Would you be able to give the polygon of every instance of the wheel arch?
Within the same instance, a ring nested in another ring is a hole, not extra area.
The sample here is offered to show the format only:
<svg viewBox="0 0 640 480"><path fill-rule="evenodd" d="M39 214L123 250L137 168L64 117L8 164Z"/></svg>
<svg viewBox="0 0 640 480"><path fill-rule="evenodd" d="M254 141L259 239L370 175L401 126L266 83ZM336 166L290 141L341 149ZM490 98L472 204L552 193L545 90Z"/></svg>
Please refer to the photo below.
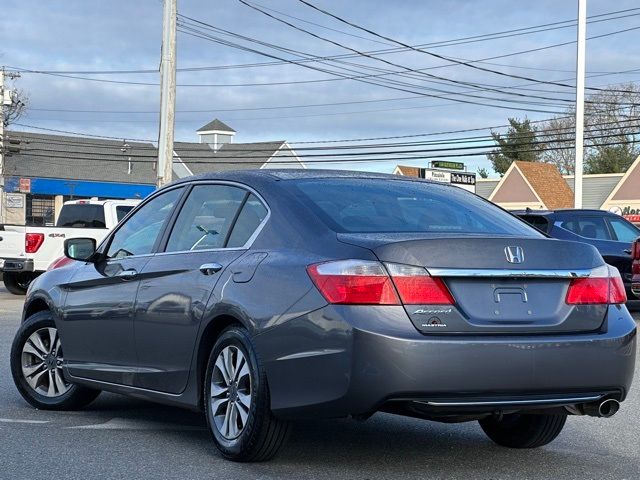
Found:
<svg viewBox="0 0 640 480"><path fill-rule="evenodd" d="M205 327L199 340L196 359L196 374L198 397L198 404L199 408L203 408L203 384L206 371L206 365L211 351L215 343L222 331L231 326L234 325L246 328L246 326L238 317L228 314L221 314L210 320Z"/></svg>
<svg viewBox="0 0 640 480"><path fill-rule="evenodd" d="M36 314L37 313L45 311L54 312L48 300L41 296L35 296L34 298L30 299L28 303L25 304L24 308L23 321Z"/></svg>

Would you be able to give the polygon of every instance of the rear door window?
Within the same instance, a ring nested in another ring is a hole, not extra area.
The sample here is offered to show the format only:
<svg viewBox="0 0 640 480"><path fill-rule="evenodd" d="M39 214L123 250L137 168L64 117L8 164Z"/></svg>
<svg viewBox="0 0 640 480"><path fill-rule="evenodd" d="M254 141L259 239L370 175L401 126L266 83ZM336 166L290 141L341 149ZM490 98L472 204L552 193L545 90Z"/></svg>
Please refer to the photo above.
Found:
<svg viewBox="0 0 640 480"><path fill-rule="evenodd" d="M255 232L266 217L268 212L266 208L262 203L255 195L251 194L247 199L238 217L226 246L231 248L244 246Z"/></svg>
<svg viewBox="0 0 640 480"><path fill-rule="evenodd" d="M343 233L391 233L414 232L492 234L539 236L539 232L501 209L473 194L461 189L432 183L390 179L327 178L292 181L301 200L306 203L332 230Z"/></svg>
<svg viewBox="0 0 640 480"><path fill-rule="evenodd" d="M606 224L604 218L600 217L582 217L559 221L559 226L571 232L588 239L611 240L611 238Z"/></svg>
<svg viewBox="0 0 640 480"><path fill-rule="evenodd" d="M621 218L610 217L608 220L614 233L617 240L630 243L636 240L640 235L640 230L629 222Z"/></svg>
<svg viewBox="0 0 640 480"><path fill-rule="evenodd" d="M238 212L248 194L246 190L237 187L226 185L196 185L191 191L178 216L168 241L165 251L170 252L195 251L200 250L224 248L229 234Z"/></svg>

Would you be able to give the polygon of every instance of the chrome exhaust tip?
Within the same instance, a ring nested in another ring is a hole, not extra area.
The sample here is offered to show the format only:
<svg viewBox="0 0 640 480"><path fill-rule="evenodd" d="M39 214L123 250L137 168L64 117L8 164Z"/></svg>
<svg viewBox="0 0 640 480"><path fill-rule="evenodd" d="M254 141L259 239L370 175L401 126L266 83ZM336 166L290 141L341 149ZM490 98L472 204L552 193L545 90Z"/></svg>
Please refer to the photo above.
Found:
<svg viewBox="0 0 640 480"><path fill-rule="evenodd" d="M609 418L616 414L619 409L620 404L617 400L613 399L606 399L601 402L598 407L598 416L605 418Z"/></svg>

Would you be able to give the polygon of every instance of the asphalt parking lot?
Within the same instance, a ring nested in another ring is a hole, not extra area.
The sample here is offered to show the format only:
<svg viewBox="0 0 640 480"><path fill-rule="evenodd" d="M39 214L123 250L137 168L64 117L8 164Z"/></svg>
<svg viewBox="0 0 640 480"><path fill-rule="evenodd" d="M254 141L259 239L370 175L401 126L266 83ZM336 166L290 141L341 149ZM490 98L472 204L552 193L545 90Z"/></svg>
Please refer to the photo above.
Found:
<svg viewBox="0 0 640 480"><path fill-rule="evenodd" d="M234 464L221 459L209 438L202 415L105 393L85 410L77 412L48 412L35 410L25 403L14 388L9 369L10 344L18 324L23 299L9 294L0 287L0 478L13 479L56 478L73 479L106 478L111 479L203 479L314 478L325 479L421 478L502 479L640 479L640 369L636 367L636 381L628 399L614 418L571 417L560 437L553 443L538 450L526 451L508 450L494 445L484 435L476 423L447 425L380 414L363 423L350 420L308 421L297 424L288 443L272 462L259 464Z"/></svg>

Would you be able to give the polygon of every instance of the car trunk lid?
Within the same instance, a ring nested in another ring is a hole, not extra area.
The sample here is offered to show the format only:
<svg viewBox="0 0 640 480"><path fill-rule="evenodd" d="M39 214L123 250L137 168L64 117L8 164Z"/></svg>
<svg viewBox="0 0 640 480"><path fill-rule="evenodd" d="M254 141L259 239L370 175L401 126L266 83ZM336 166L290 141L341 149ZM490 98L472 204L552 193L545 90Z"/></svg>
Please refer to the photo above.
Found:
<svg viewBox="0 0 640 480"><path fill-rule="evenodd" d="M605 264L595 248L587 244L542 238L488 237L479 236L459 237L432 235L414 236L386 234L376 236L371 234L338 234L341 241L370 248L382 262L424 267L432 276L442 278L455 300L455 305L404 305L407 313L416 327L422 332L430 334L507 334L592 331L601 327L607 310L607 305L570 305L565 302L571 278L586 277L591 270Z"/></svg>

